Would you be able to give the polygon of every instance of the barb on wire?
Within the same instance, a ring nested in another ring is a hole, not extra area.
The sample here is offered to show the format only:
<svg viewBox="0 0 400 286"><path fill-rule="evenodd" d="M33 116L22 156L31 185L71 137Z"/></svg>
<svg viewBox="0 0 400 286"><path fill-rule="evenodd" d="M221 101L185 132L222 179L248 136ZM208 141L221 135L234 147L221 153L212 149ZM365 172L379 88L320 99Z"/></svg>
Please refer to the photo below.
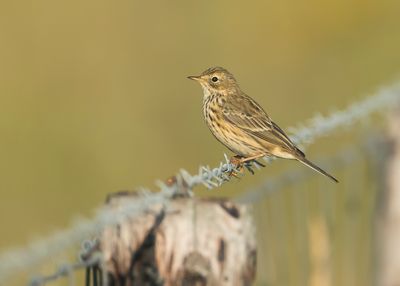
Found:
<svg viewBox="0 0 400 286"><path fill-rule="evenodd" d="M175 183L169 184L159 181L160 192L148 194L142 192L141 198L121 208L115 213L104 207L99 209L92 219L82 218L72 224L70 228L58 232L46 238L29 244L22 248L5 252L0 255L0 284L8 277L13 275L42 261L48 257L53 256L67 248L97 233L106 226L117 224L126 217L141 213L153 204L164 204L179 191L182 184ZM294 129L293 141L298 144L306 144L343 126L347 126L365 118L375 112L384 110L399 102L400 86L396 84L387 88L382 89L375 95L355 103L343 110L337 111L326 117L320 115L316 116L303 126ZM210 189L217 187L230 179L228 175L236 167L230 163L229 159L225 154L224 161L214 168L201 166L197 174L193 175L182 169L178 174L176 182L185 182L186 187L189 191L200 184ZM267 158L267 162L273 159Z"/></svg>

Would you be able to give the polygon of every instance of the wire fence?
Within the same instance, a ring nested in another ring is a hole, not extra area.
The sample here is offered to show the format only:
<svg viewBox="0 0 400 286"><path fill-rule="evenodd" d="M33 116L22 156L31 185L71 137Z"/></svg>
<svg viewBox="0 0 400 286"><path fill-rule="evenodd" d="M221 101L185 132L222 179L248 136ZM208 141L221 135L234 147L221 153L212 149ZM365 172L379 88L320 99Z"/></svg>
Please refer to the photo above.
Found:
<svg viewBox="0 0 400 286"><path fill-rule="evenodd" d="M202 185L210 189L216 188L230 180L229 173L236 167L230 163L229 158L225 155L223 161L216 167L200 166L199 171L193 175L183 169L179 171L174 180L166 182L156 181L159 192L152 192L145 188L140 188L141 197L132 203L120 208L117 214L104 207L98 208L92 218L86 218L82 217L73 222L70 227L31 243L24 247L7 251L0 255L0 285L8 279L53 257L90 237L95 236L106 226L115 225L129 217L140 214L154 204L168 204L169 199L183 189L191 190L196 187ZM342 110L337 111L328 116L317 115L302 125L291 129L293 142L304 146L341 128L351 125L369 118L372 114L385 111L400 102L400 84L395 84L378 90L374 95L354 103ZM291 172L281 177L279 177L249 191L235 199L240 202L253 204L260 201L263 197L284 187L300 180L306 180L309 172ZM85 262L67 263L63 265L52 274L48 276L37 276L31 281L31 285L41 285L64 276L72 277L74 271L101 262L101 257L97 257ZM345 150L338 153L334 161L344 163L352 157L353 151ZM264 158L268 163L273 159Z"/></svg>
<svg viewBox="0 0 400 286"><path fill-rule="evenodd" d="M297 169L283 174L260 185L238 199L253 204L258 238L259 263L263 269L258 274L258 285L303 285L316 286L345 285L377 285L376 278L378 271L376 236L373 222L376 216L377 202L383 198L382 187L378 182L381 178L379 174L382 167L380 163L386 151L384 141L369 138L367 144L360 143L368 138L363 138L358 145L341 150L331 157L322 162L325 167L333 168L342 178L341 183L337 185L330 184L308 172Z"/></svg>

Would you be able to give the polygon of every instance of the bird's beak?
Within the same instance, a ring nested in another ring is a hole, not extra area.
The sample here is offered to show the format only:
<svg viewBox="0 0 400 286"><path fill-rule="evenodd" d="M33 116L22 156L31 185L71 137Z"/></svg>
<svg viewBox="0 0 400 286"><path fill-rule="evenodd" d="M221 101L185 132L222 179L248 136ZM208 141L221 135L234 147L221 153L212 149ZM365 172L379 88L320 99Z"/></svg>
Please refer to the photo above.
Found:
<svg viewBox="0 0 400 286"><path fill-rule="evenodd" d="M199 81L201 80L201 76L188 76L187 78L192 80Z"/></svg>

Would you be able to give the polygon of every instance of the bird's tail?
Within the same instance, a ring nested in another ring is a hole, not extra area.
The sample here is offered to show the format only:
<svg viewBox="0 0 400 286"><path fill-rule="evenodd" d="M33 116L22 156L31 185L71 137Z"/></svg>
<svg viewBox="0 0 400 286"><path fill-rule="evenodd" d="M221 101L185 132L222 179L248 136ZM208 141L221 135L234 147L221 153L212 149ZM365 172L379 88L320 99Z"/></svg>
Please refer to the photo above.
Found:
<svg viewBox="0 0 400 286"><path fill-rule="evenodd" d="M338 180L334 177L316 165L307 159L303 156L297 156L296 159L305 165L309 167L315 171L329 178L335 182L338 183Z"/></svg>

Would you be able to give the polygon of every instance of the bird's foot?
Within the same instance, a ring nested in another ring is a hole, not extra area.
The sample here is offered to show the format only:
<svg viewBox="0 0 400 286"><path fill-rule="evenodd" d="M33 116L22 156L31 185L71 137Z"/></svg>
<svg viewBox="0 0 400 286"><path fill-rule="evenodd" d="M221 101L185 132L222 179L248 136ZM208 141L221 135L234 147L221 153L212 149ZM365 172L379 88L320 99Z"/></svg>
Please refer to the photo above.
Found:
<svg viewBox="0 0 400 286"><path fill-rule="evenodd" d="M255 158L259 158L260 156L248 158L239 156L240 155L235 155L237 156L233 156L230 160L230 163L235 167L230 171L229 176L233 176L239 179L239 175L243 175L244 173L244 168L246 168L250 173L254 175L253 164L257 166L264 167L266 166L255 159Z"/></svg>
<svg viewBox="0 0 400 286"><path fill-rule="evenodd" d="M228 176L231 177L233 176L234 177L239 179L241 174L242 176L244 173L243 165L244 167L243 157L237 155L230 158L230 162L233 166L232 170L229 172Z"/></svg>

